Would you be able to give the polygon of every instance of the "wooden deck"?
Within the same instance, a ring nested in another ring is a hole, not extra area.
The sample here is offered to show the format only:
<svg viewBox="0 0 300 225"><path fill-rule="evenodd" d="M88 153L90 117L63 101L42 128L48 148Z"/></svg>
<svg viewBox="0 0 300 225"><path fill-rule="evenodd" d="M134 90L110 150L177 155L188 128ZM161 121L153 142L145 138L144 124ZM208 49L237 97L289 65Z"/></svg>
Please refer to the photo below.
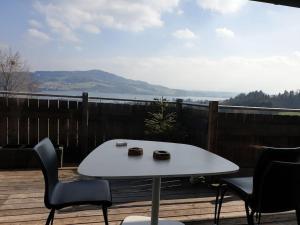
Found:
<svg viewBox="0 0 300 225"><path fill-rule="evenodd" d="M44 207L43 200L44 184L42 175L40 171L0 171L0 225L15 224L40 225L45 223L49 211ZM215 195L214 191L206 187L202 184L192 185L188 182L188 179L173 179L164 179L162 186L160 217L181 221L186 224L201 225L213 224L214 197ZM123 218L130 214L150 216L151 200L151 179L143 180L115 180L111 181L114 205L109 209L109 215L110 225L119 225ZM54 224L104 224L101 210L91 207L77 207L64 210L56 214ZM246 222L243 203L230 193L226 197L221 216L221 224L246 224ZM263 215L262 220L262 224L275 225L297 225L294 212L289 213L270 215ZM72 179L77 176L75 169L64 169L60 170L60 179L67 180Z"/></svg>

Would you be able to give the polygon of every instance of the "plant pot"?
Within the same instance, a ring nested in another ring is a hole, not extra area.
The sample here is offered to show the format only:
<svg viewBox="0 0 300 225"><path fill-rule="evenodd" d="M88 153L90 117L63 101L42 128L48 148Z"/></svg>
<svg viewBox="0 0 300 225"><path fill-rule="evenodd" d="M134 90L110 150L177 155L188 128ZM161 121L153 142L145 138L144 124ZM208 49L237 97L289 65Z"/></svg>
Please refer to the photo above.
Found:
<svg viewBox="0 0 300 225"><path fill-rule="evenodd" d="M35 155L33 148L34 145L18 144L9 144L11 145L6 145L1 148L0 146L0 169L28 169L39 168L40 164ZM59 158L61 157L61 153L59 150L58 153Z"/></svg>

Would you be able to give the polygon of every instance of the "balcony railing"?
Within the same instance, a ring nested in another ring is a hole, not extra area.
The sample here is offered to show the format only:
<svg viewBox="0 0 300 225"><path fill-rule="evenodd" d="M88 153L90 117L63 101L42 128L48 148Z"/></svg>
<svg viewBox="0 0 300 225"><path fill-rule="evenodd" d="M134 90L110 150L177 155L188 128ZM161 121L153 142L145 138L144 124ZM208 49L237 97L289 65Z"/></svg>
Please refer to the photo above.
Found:
<svg viewBox="0 0 300 225"><path fill-rule="evenodd" d="M50 137L53 143L65 147L65 160L74 162L78 161L86 154L104 141L117 138L146 139L144 121L148 114L153 108L152 101L90 97L85 93L80 96L55 95L32 93L14 93L0 92L0 141L0 146L11 144L20 144L33 145L45 137ZM252 145L287 146L291 147L300 146L300 109L278 109L251 107L238 107L218 105L218 102L210 102L209 105L178 102L169 102L169 110L177 113L177 118L185 129L186 137L179 141L202 147L238 163L242 167L252 167L259 152Z"/></svg>

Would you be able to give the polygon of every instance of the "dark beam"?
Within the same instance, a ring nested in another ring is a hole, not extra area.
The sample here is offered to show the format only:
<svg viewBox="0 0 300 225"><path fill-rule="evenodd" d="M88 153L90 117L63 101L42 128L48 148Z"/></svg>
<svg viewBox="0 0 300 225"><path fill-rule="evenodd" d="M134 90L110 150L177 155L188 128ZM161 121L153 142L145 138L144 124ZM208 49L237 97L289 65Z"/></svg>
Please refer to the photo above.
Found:
<svg viewBox="0 0 300 225"><path fill-rule="evenodd" d="M287 6L296 7L300 8L300 0L253 0L251 1L256 1L261 2L270 3L278 5L282 5Z"/></svg>

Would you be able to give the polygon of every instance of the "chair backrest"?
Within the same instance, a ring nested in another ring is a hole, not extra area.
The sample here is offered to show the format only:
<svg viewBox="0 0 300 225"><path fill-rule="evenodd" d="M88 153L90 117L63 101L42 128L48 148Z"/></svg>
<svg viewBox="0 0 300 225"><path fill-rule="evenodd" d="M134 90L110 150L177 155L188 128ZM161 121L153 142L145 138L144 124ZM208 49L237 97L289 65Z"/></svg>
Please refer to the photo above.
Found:
<svg viewBox="0 0 300 225"><path fill-rule="evenodd" d="M295 209L293 198L294 192L291 191L294 187L296 176L297 172L300 177L300 166L296 167L300 161L300 148L280 148L264 147L263 151L259 159L255 168L253 180L253 193L252 198L250 202L252 208L259 212L277 212L290 210ZM286 166L290 163L290 167Z"/></svg>
<svg viewBox="0 0 300 225"><path fill-rule="evenodd" d="M53 191L53 190L58 182L57 156L55 149L49 138L46 138L41 141L34 147L34 151L35 151L41 164L42 171L44 176L45 184L45 190L44 201L47 208L51 208L51 204L50 201Z"/></svg>

